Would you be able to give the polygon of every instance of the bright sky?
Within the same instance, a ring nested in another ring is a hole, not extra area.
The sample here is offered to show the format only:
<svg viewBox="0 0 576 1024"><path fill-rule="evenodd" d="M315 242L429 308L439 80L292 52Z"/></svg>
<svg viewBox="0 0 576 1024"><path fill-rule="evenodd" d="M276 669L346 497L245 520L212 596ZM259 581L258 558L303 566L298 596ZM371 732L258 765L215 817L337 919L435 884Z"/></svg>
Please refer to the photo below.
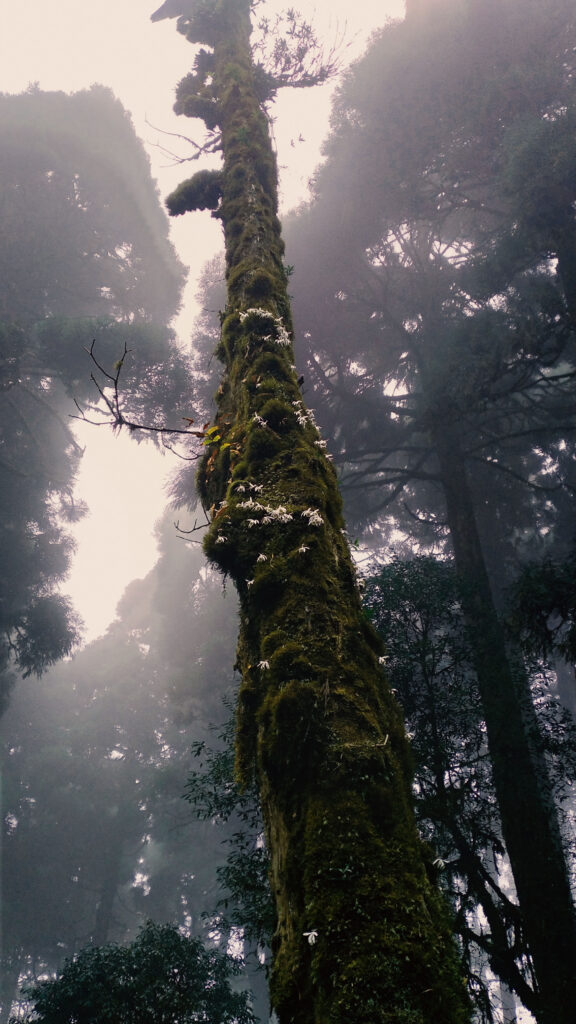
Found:
<svg viewBox="0 0 576 1024"><path fill-rule="evenodd" d="M201 122L178 120L172 112L174 86L189 70L194 50L175 30L175 21L150 22L149 16L161 0L98 0L92 4L75 0L23 0L3 5L0 41L0 91L18 93L35 81L44 90L76 91L97 82L109 86L131 114L137 132L146 144L162 196L191 172L187 165L174 167L155 145L164 139L156 129L200 136ZM166 504L164 481L169 470L168 457L153 453L150 445L137 445L127 437L113 437L106 428L82 427L81 442L86 448L76 492L89 503L90 514L76 530L78 549L72 574L65 588L86 621L88 639L100 634L114 617L116 604L128 582L147 573L157 557L152 531ZM319 159L321 143L328 130L329 90L283 91L274 112L284 207L293 205L306 194L307 182ZM344 35L351 44L344 57L361 53L368 35L388 19L403 16L404 0L325 0L321 2L301 0L293 5L312 22L329 46ZM185 311L177 323L181 339L186 343L194 313L193 297L202 265L220 245L219 226L205 213L178 218L171 235L182 260L190 269ZM291 7L290 1L269 0L261 12ZM306 141L289 144L301 135Z"/></svg>

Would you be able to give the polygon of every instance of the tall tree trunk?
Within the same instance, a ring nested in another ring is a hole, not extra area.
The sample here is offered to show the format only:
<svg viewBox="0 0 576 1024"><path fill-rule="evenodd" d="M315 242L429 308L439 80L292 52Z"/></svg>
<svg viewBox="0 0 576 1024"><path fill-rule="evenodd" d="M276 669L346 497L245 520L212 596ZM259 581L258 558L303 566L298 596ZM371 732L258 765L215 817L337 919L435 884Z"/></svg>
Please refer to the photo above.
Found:
<svg viewBox="0 0 576 1024"><path fill-rule="evenodd" d="M554 667L556 675L556 689L559 701L564 709L570 712L576 719L576 683L574 667L559 656L555 660Z"/></svg>
<svg viewBox="0 0 576 1024"><path fill-rule="evenodd" d="M566 230L558 235L556 246L558 261L558 275L563 288L569 315L573 328L576 324L576 249L574 233L572 205L564 211Z"/></svg>
<svg viewBox="0 0 576 1024"><path fill-rule="evenodd" d="M0 963L0 1024L8 1024L10 1017L13 1004L18 999L19 993L19 987L18 985L22 963L20 951L5 956Z"/></svg>
<svg viewBox="0 0 576 1024"><path fill-rule="evenodd" d="M110 941L113 921L113 909L119 887L120 872L124 843L122 835L112 833L111 840L107 850L107 857L103 869L92 937L91 944L97 947L101 946Z"/></svg>
<svg viewBox="0 0 576 1024"><path fill-rule="evenodd" d="M217 422L199 473L200 490L212 521L204 544L208 557L235 580L242 614L237 663L242 673L237 732L237 771L240 781L257 775L271 859L271 883L277 914L270 985L272 1002L281 1024L453 1024L469 1020L468 1005L442 899L429 881L411 807L411 766L401 716L381 673L379 643L362 612L342 517L336 475L325 454L313 419L302 403L293 366L292 325L276 199L277 173L266 121L259 102L250 54L250 0L213 0L188 22L188 38L214 46L211 91L222 135L221 203L217 212L225 232L228 294L219 352L227 370L219 390ZM197 176L181 189L192 195L202 180Z"/></svg>
<svg viewBox="0 0 576 1024"><path fill-rule="evenodd" d="M483 557L465 465L455 431L443 424L434 426L434 438L456 563L463 585L463 608L469 629L485 718L495 787L501 815L502 827L538 984L539 1007L536 1014L539 1024L573 1024L576 1001L576 919L559 825L542 764L535 756L533 744L526 728L526 703L529 697L523 690L523 674L513 670L494 603Z"/></svg>
<svg viewBox="0 0 576 1024"><path fill-rule="evenodd" d="M259 959L259 950L257 944L244 942L244 959L246 966L246 978L252 995L251 1008L259 1024L268 1024L270 1013L270 1002L269 989L265 969Z"/></svg>

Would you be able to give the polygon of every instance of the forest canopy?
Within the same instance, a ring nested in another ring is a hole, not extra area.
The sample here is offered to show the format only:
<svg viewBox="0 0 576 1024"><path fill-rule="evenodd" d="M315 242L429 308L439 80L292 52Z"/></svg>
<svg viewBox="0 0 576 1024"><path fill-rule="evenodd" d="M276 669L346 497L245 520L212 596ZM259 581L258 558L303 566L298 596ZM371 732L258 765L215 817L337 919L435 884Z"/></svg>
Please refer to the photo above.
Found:
<svg viewBox="0 0 576 1024"><path fill-rule="evenodd" d="M500 1024L527 1014L538 1024L572 1024L576 949L574 799L576 748L574 653L576 286L575 21L569 0L411 0L404 21L386 23L337 83L328 138L309 200L285 219L286 253L280 232L276 159L269 140L271 101L283 85L306 86L334 74L333 54L316 59L317 37L293 10L277 25L263 14L269 65L249 32L262 13L246 0L166 0L152 19L172 18L191 48L191 70L177 85L175 111L193 121L192 160L211 159L165 199L169 214L216 218L223 226L226 254L205 267L190 352L183 352L172 329L183 279L146 157L123 108L107 89L0 97L0 121L4 126L0 307L0 557L7 568L0 612L4 705L17 674L23 677L5 717L2 1024L20 983L32 985L17 1011L48 1023L52 994L83 998L102 960L140 975L147 937L223 965L231 948L243 959L234 1013L282 1024L465 1024ZM79 639L73 606L58 591L73 552L69 525L84 512L73 496L79 452L67 415L73 401L92 402L85 360L94 341L99 362L122 382L122 404L109 407L115 426L190 423L191 443L171 488L175 505L158 528L159 561L146 580L131 583L107 635L59 665Z"/></svg>
<svg viewBox="0 0 576 1024"><path fill-rule="evenodd" d="M78 640L80 624L68 599L60 595L74 545L68 528L86 511L74 497L74 479L82 452L73 432L70 415L95 397L88 351L94 343L100 359L112 366L126 346L132 350L124 378L124 411L154 422L180 401L189 385L189 371L169 325L179 306L184 269L175 256L146 155L125 110L108 89L97 87L76 94L45 93L34 87L19 96L0 95L0 122L4 139L1 157L0 215L2 226L0 245L0 551L3 571L0 589L0 705L4 705L13 681L12 665L25 674L39 673L72 650ZM89 120L92 132L83 131Z"/></svg>

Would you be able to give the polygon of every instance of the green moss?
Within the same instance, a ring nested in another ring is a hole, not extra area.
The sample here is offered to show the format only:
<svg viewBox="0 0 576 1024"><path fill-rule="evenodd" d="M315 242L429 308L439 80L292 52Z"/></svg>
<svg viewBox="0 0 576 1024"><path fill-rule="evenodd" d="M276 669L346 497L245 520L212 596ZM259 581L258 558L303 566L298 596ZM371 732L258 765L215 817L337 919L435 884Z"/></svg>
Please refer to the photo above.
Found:
<svg viewBox="0 0 576 1024"><path fill-rule="evenodd" d="M268 691L261 704L257 717L260 735L266 738L260 740L258 760L260 769L266 772L267 779L277 790L283 813L289 818L300 804L300 793L317 771L328 732L326 724L317 709L323 698L314 682L287 679L276 693ZM286 743L286 736L291 736L290 743Z"/></svg>
<svg viewBox="0 0 576 1024"><path fill-rule="evenodd" d="M318 433L308 418L295 415L294 402L300 401L288 340L292 327L277 210L276 169L249 55L249 0L205 0L189 31L215 38L210 92L218 101L224 160L218 211L225 231L228 297L219 350L228 374L218 397L222 440L204 457L199 472L200 494L212 517L205 541L206 554L237 584L242 615L237 660L242 676L237 712L236 773L240 785L258 781L271 856L271 883L278 919L271 979L272 1000L281 1024L465 1024L469 1014L445 910L429 881L410 806L411 762L398 709L385 685L378 661L381 646L362 614L351 556L343 534L342 510L335 471L317 445ZM309 944L306 933L317 932L317 943ZM322 517L315 526L307 509ZM192 84L196 95L208 82Z"/></svg>
<svg viewBox="0 0 576 1024"><path fill-rule="evenodd" d="M204 121L205 125L210 131L214 131L218 127L219 121L219 108L216 102L208 97L195 95L189 95L181 99L174 107L175 114L182 114L191 118L198 118Z"/></svg>
<svg viewBox="0 0 576 1024"><path fill-rule="evenodd" d="M429 901L423 900L421 867L413 835L400 832L395 843L387 843L366 817L363 804L354 793L336 790L320 793L309 802L304 831L290 836L300 849L296 861L287 864L287 871L304 868L303 887L307 896L301 906L297 936L287 952L277 960L273 991L275 1005L289 1014L285 1019L307 1021L305 1007L312 998L317 1011L314 1020L353 1024L374 1022L466 1020L461 983L454 961L445 963L443 949L448 921L441 913L443 932L431 926L433 915L438 923L439 902L433 895ZM311 949L306 943L305 933L314 929L318 939ZM435 973L441 985L433 987L428 983ZM302 1001L302 1018L293 1010ZM419 993L416 1001L410 988Z"/></svg>
<svg viewBox="0 0 576 1024"><path fill-rule="evenodd" d="M293 408L287 402L277 398L270 398L259 408L259 414L266 422L269 428L277 432L285 432L290 429L294 429L295 419ZM260 383L260 393L261 395L264 382Z"/></svg>
<svg viewBox="0 0 576 1024"><path fill-rule="evenodd" d="M276 629L262 638L262 650L265 658L269 660L272 671L277 679L285 678L291 673L299 675L293 672L294 665L303 658L305 648L300 642L291 640L283 629ZM306 660L303 678L310 675L310 664Z"/></svg>
<svg viewBox="0 0 576 1024"><path fill-rule="evenodd" d="M252 602L256 601L264 603L270 608L280 600L289 582L285 561L281 558L275 558L274 560L259 568L254 577L249 597Z"/></svg>
<svg viewBox="0 0 576 1024"><path fill-rule="evenodd" d="M178 19L177 28L190 42L195 44L200 43L215 47L226 30L226 23L218 9L219 5L209 0L197 0L195 9L190 14Z"/></svg>
<svg viewBox="0 0 576 1024"><path fill-rule="evenodd" d="M251 371L254 376L261 377L270 377L285 382L288 375L288 360L286 354L278 350L273 351L266 351L257 356L252 362L251 367ZM294 388L295 393L297 394L297 388Z"/></svg>
<svg viewBox="0 0 576 1024"><path fill-rule="evenodd" d="M268 299L272 297L276 290L276 283L273 275L261 267L260 269L252 272L249 282L247 294L256 301Z"/></svg>
<svg viewBox="0 0 576 1024"><path fill-rule="evenodd" d="M209 130L214 130L219 123L218 104L211 85L209 69L207 65L195 73L186 75L179 83L176 90L176 101L173 108L175 113L190 117L198 117L204 120Z"/></svg>
<svg viewBox="0 0 576 1024"><path fill-rule="evenodd" d="M228 190L234 195L234 188L241 189L243 190L248 183L249 185L249 172L247 167L241 163L237 163L228 171L227 180Z"/></svg>
<svg viewBox="0 0 576 1024"><path fill-rule="evenodd" d="M194 59L194 67L196 74L204 80L207 75L213 75L215 65L213 52L201 48Z"/></svg>
<svg viewBox="0 0 576 1024"><path fill-rule="evenodd" d="M264 428L265 429L252 429L248 438L246 450L246 456L250 464L273 459L282 449L282 441L272 430Z"/></svg>

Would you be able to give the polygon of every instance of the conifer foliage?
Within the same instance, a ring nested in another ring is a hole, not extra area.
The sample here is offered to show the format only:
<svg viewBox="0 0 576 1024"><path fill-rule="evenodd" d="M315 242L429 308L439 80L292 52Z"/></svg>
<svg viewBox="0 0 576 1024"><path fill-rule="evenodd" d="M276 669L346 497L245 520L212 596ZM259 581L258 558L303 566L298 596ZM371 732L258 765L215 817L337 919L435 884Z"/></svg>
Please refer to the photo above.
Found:
<svg viewBox="0 0 576 1024"><path fill-rule="evenodd" d="M107 88L96 87L70 95L31 88L22 95L0 95L0 128L3 142L0 157L0 559L0 713L4 712L16 675L40 674L72 650L78 640L80 624L69 600L59 594L74 546L68 529L86 510L73 496L74 478L83 452L71 428L70 414L93 395L86 353L93 343L100 358L112 364L125 344L131 350L123 404L125 414L157 420L187 391L187 371L168 324L178 307L184 272L167 237L167 219L159 204L146 156L124 109Z"/></svg>
<svg viewBox="0 0 576 1024"><path fill-rule="evenodd" d="M575 46L573 5L565 0L428 0L409 5L408 18L383 30L345 80L336 99L326 161L316 177L317 200L301 220L290 258L296 268L293 284L308 337L307 381L316 383L323 416L338 444L346 492L358 518L405 531L412 542L450 544L462 585L461 600L471 642L503 832L537 989L535 1015L540 1024L572 1023L575 1003L576 918L569 867L526 665L501 623L506 594L523 561L540 551L564 560L574 532L574 382L576 375L574 320ZM313 264L314 288L306 252L323 253Z"/></svg>

